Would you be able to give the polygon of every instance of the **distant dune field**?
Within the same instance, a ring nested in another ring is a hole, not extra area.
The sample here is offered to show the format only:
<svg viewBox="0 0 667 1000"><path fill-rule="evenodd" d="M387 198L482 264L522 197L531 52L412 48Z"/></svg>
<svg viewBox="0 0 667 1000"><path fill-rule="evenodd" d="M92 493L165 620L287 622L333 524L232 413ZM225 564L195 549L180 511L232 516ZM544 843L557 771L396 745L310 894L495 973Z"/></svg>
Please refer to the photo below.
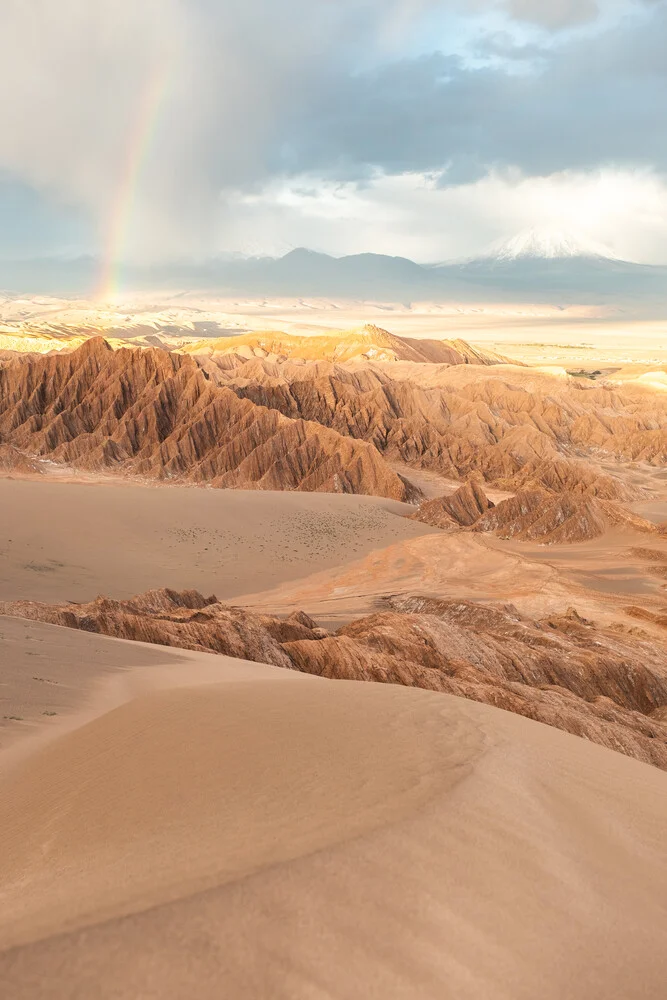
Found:
<svg viewBox="0 0 667 1000"><path fill-rule="evenodd" d="M665 323L654 316L636 316L612 305L582 305L565 301L551 302L498 301L437 303L418 298L411 301L367 301L328 297L230 297L159 291L154 293L128 294L110 303L29 296L16 300L9 297L0 302L0 350L39 351L58 350L80 344L86 337L100 333L113 341L155 342L155 338L174 346L202 339L271 331L300 335L329 337L370 324L407 338L464 339L483 348L533 364L559 365L566 367L634 364L667 365Z"/></svg>

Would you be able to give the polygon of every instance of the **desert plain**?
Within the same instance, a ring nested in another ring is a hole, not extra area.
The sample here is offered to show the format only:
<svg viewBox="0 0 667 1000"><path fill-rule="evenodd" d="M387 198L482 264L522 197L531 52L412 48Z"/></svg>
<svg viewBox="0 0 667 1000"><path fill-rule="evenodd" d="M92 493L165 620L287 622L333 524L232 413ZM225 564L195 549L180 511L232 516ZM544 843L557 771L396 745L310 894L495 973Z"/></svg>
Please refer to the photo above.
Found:
<svg viewBox="0 0 667 1000"><path fill-rule="evenodd" d="M11 998L161 997L534 999L660 997L667 971L663 942L667 907L667 367L654 343L577 351L519 350L521 338L442 338L443 326L414 329L404 316L387 334L380 316L345 333L295 320L253 332L247 308L237 335L206 338L106 324L39 320L30 351L8 339L0 345L0 656L0 976Z"/></svg>

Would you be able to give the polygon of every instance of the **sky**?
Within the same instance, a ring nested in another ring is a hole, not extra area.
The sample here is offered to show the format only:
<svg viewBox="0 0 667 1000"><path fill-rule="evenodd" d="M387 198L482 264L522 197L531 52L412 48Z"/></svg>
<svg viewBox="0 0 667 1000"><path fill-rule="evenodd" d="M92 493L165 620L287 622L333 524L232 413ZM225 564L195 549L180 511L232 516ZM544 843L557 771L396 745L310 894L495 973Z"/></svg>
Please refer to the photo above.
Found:
<svg viewBox="0 0 667 1000"><path fill-rule="evenodd" d="M667 264L667 0L281 0L2 0L0 17L5 83L0 102L0 259L89 254L113 262L201 259L222 253L281 254L299 245L338 255L371 250L432 262L476 254L490 243L528 227L574 230L629 260Z"/></svg>

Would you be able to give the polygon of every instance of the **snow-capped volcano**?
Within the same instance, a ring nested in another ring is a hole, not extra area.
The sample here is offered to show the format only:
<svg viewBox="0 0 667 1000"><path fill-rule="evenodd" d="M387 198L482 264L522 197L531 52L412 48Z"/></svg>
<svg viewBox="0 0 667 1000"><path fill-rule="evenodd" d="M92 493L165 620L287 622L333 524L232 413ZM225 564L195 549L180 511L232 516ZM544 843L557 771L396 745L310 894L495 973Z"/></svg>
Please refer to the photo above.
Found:
<svg viewBox="0 0 667 1000"><path fill-rule="evenodd" d="M562 304L609 305L616 302L663 302L667 293L667 268L636 263L620 258L605 246L584 237L560 230L527 229L508 240L495 243L481 254L449 262L435 267L434 272L443 286L446 281L464 283L458 296L476 296L479 301L491 299Z"/></svg>
<svg viewBox="0 0 667 1000"><path fill-rule="evenodd" d="M617 256L608 247L572 233L558 230L543 230L531 228L519 233L510 239L496 242L480 254L476 259L503 262L508 262L528 259L532 260L584 258L594 258L612 260L618 260Z"/></svg>

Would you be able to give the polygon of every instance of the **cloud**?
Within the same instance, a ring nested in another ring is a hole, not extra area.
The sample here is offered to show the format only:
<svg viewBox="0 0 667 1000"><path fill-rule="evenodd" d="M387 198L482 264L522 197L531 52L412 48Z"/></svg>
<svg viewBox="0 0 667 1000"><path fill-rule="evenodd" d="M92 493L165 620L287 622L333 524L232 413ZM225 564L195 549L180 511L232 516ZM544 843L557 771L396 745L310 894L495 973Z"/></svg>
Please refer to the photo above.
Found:
<svg viewBox="0 0 667 1000"><path fill-rule="evenodd" d="M294 160L301 168L350 178L367 176L369 165L387 172L443 170L447 166L446 181L453 184L466 183L502 167L515 166L527 174L544 176L568 169L594 169L600 166L650 167L667 172L667 61L667 7L660 4L651 16L624 23L593 38L578 39L553 49L543 49L524 72L514 72L498 62L471 66L462 57L437 53L419 58L388 63L370 72L341 80L338 89L329 92L292 141Z"/></svg>
<svg viewBox="0 0 667 1000"><path fill-rule="evenodd" d="M96 228L98 243L118 242L126 253L140 257L205 255L219 245L220 227L233 224L235 202L291 187L290 178L308 177L322 195L338 185L375 190L378 176L436 174L430 197L445 185L472 190L477 181L517 168L522 176L542 176L607 168L667 170L666 85L667 7L655 0L621 25L586 35L561 33L556 43L514 28L519 18L555 31L596 13L588 0L505 0L510 43L476 36L474 59L461 51L454 28L424 39L423 32L444 10L455 29L468 10L498 12L501 0L496 0L300 0L94 0L6 0L0 7L5 87L0 103L0 169L56 206L85 211ZM157 79L161 95L151 111L149 97ZM408 53L430 47L429 54L413 58ZM421 24L420 46L410 43Z"/></svg>
<svg viewBox="0 0 667 1000"><path fill-rule="evenodd" d="M267 177L277 164L290 156L282 138L296 115L302 115L368 54L390 54L413 18L430 5L431 0L290 0L277 4L269 0L94 0L8 0L0 6L0 36L3 40L3 73L8 84L0 101L0 168L62 203L86 207L96 221L103 242L118 224L115 213L127 211L127 199L135 193L127 244L149 252L167 245L183 253L205 251L214 233L212 223L220 191L240 183L251 185ZM162 98L142 123L142 108L156 78L165 77Z"/></svg>
<svg viewBox="0 0 667 1000"><path fill-rule="evenodd" d="M58 253L73 256L81 255L87 249L91 236L87 219L83 213L61 208L40 196L30 187L0 176L0 216L2 223L0 230L0 260L15 260Z"/></svg>
<svg viewBox="0 0 667 1000"><path fill-rule="evenodd" d="M251 194L238 193L228 203L221 249L278 255L301 245L341 255L369 251L406 256L426 262L477 254L488 245L528 227L573 231L608 246L619 257L651 263L667 263L667 182L647 171L606 170L593 173L563 172L545 178L524 176L515 171L494 173L475 182L454 187L440 185L438 175L411 173L375 176L362 186L352 182L342 184L305 177L272 182L264 190Z"/></svg>
<svg viewBox="0 0 667 1000"><path fill-rule="evenodd" d="M0 166L63 204L83 205L103 227L105 211L112 203L123 167L140 97L158 66L175 62L183 57L183 25L178 6L170 0L148 0L136 5L126 1L97 0L94 5L84 0L62 0L58 4L43 0L10 0L0 8L0 33L3 39L3 65L8 85L0 102Z"/></svg>

